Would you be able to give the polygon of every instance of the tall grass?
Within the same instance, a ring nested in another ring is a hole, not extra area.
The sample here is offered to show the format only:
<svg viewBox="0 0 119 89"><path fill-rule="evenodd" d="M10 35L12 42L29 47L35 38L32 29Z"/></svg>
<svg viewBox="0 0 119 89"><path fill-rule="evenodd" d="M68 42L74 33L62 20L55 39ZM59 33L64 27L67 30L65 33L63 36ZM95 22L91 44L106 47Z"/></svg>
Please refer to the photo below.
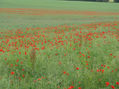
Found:
<svg viewBox="0 0 119 89"><path fill-rule="evenodd" d="M118 62L119 54L119 44L118 46L119 40L119 34L118 30L119 26L118 22L114 22L112 23L98 23L94 24L72 25L64 25L52 27L40 28L41 27L33 28L27 28L23 30L19 30L8 32L9 31L1 32L0 35L1 33L0 40L0 61L1 59L0 66L0 89L58 89L56 88L63 89L115 89L113 88L118 89L119 87L118 81L119 77L119 60Z"/></svg>

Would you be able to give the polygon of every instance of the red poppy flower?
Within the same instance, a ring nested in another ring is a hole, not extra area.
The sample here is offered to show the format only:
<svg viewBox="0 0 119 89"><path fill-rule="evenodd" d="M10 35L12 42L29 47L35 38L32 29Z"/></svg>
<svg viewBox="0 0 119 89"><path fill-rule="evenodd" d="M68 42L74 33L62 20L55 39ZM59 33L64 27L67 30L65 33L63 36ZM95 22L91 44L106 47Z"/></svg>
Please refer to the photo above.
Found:
<svg viewBox="0 0 119 89"><path fill-rule="evenodd" d="M119 82L116 82L116 85L119 85Z"/></svg>
<svg viewBox="0 0 119 89"><path fill-rule="evenodd" d="M67 89L71 89L75 87L74 86L71 86Z"/></svg>
<svg viewBox="0 0 119 89"><path fill-rule="evenodd" d="M37 80L42 80L40 78Z"/></svg>
<svg viewBox="0 0 119 89"><path fill-rule="evenodd" d="M81 89L81 87L77 88L80 89Z"/></svg>
<svg viewBox="0 0 119 89"><path fill-rule="evenodd" d="M108 82L106 82L106 86L107 86L111 83Z"/></svg>
<svg viewBox="0 0 119 89"><path fill-rule="evenodd" d="M115 88L112 84L111 87L112 89L116 89Z"/></svg>
<svg viewBox="0 0 119 89"><path fill-rule="evenodd" d="M16 62L19 62L19 60L18 58Z"/></svg>
<svg viewBox="0 0 119 89"><path fill-rule="evenodd" d="M106 67L106 65L103 66Z"/></svg>
<svg viewBox="0 0 119 89"><path fill-rule="evenodd" d="M111 67L107 66L108 69Z"/></svg>
<svg viewBox="0 0 119 89"><path fill-rule="evenodd" d="M4 49L0 49L0 52L4 51L2 50Z"/></svg>
<svg viewBox="0 0 119 89"><path fill-rule="evenodd" d="M11 72L11 75L14 75L15 72Z"/></svg>
<svg viewBox="0 0 119 89"><path fill-rule="evenodd" d="M61 64L61 62L58 63Z"/></svg>
<svg viewBox="0 0 119 89"><path fill-rule="evenodd" d="M73 48L74 51L76 48Z"/></svg>
<svg viewBox="0 0 119 89"><path fill-rule="evenodd" d="M74 86L69 86L72 88L74 88Z"/></svg>
<svg viewBox="0 0 119 89"><path fill-rule="evenodd" d="M67 73L67 77L69 74L70 73Z"/></svg>
<svg viewBox="0 0 119 89"><path fill-rule="evenodd" d="M25 52L25 55L27 55L27 52Z"/></svg>
<svg viewBox="0 0 119 89"><path fill-rule="evenodd" d="M66 72L62 72L65 74L66 74Z"/></svg>
<svg viewBox="0 0 119 89"><path fill-rule="evenodd" d="M104 69L102 69L102 74L104 71Z"/></svg>
<svg viewBox="0 0 119 89"><path fill-rule="evenodd" d="M90 58L90 56L87 57Z"/></svg>
<svg viewBox="0 0 119 89"><path fill-rule="evenodd" d="M26 76L22 75L23 78Z"/></svg>
<svg viewBox="0 0 119 89"><path fill-rule="evenodd" d="M97 69L97 72L99 72L99 69Z"/></svg>
<svg viewBox="0 0 119 89"><path fill-rule="evenodd" d="M41 49L43 49L41 50L45 49L44 45Z"/></svg>
<svg viewBox="0 0 119 89"><path fill-rule="evenodd" d="M109 55L112 56L112 53Z"/></svg>
<svg viewBox="0 0 119 89"><path fill-rule="evenodd" d="M22 52L19 52L19 56L21 53Z"/></svg>
<svg viewBox="0 0 119 89"><path fill-rule="evenodd" d="M77 67L76 70L79 70L79 67Z"/></svg>

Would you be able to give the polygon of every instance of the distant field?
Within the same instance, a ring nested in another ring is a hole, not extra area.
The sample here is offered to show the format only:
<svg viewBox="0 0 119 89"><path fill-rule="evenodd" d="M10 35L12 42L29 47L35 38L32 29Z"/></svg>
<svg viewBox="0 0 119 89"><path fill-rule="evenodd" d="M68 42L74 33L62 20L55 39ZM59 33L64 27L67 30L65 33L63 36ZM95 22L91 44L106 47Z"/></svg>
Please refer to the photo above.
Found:
<svg viewBox="0 0 119 89"><path fill-rule="evenodd" d="M9 29L11 28L18 27L22 26L21 27L32 26L36 27L37 26L43 26L41 27L48 26L55 26L59 24L68 24L70 25L75 23L76 24L88 23L92 22L95 23L95 22L118 21L118 19L119 15L114 15L108 16L108 14L103 16L104 15L98 16L94 14L90 15L86 14L86 16L82 14L72 15L73 14L59 15L51 15L47 14L44 16L39 15L35 16L29 15L19 15L17 11L16 15L12 13L10 14L1 12L1 9L0 12L0 22L1 28L4 28L9 27ZM74 11L88 11L105 12L118 13L119 11L119 5L116 3L112 3L98 2L100 3L94 2L85 2L77 1L71 2L60 0L33 0L0 0L0 8L23 8L40 9L57 10ZM33 15L35 13L31 11ZM25 23L25 26L24 25Z"/></svg>
<svg viewBox="0 0 119 89"><path fill-rule="evenodd" d="M86 10L91 11L108 11L115 12L119 12L119 7L118 3L114 3L98 2L99 3L95 2L87 2L79 1L75 1L69 2L71 1L56 0L33 0L35 1L31 0L0 0L0 8L45 8L52 9L67 10L82 10L82 11L84 10L88 11Z"/></svg>

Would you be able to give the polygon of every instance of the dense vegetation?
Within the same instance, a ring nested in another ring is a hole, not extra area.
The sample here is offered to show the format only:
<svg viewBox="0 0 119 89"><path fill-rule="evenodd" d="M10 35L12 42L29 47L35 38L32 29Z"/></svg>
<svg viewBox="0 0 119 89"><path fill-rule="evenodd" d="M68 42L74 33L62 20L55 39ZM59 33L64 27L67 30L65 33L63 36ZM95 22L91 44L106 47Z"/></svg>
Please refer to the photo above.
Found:
<svg viewBox="0 0 119 89"><path fill-rule="evenodd" d="M74 1L71 2L59 0L60 1L54 0L0 0L0 89L119 89L119 28L119 5L116 3L86 2Z"/></svg>

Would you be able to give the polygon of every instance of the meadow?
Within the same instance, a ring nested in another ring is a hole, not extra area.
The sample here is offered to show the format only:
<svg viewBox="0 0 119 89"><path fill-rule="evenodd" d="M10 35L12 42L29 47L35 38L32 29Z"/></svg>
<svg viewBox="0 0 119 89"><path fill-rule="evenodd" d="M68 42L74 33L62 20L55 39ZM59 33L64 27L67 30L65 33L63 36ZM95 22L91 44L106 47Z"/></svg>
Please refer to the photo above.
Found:
<svg viewBox="0 0 119 89"><path fill-rule="evenodd" d="M119 3L91 2L76 1L50 0L18 0L0 0L0 89L119 89Z"/></svg>

